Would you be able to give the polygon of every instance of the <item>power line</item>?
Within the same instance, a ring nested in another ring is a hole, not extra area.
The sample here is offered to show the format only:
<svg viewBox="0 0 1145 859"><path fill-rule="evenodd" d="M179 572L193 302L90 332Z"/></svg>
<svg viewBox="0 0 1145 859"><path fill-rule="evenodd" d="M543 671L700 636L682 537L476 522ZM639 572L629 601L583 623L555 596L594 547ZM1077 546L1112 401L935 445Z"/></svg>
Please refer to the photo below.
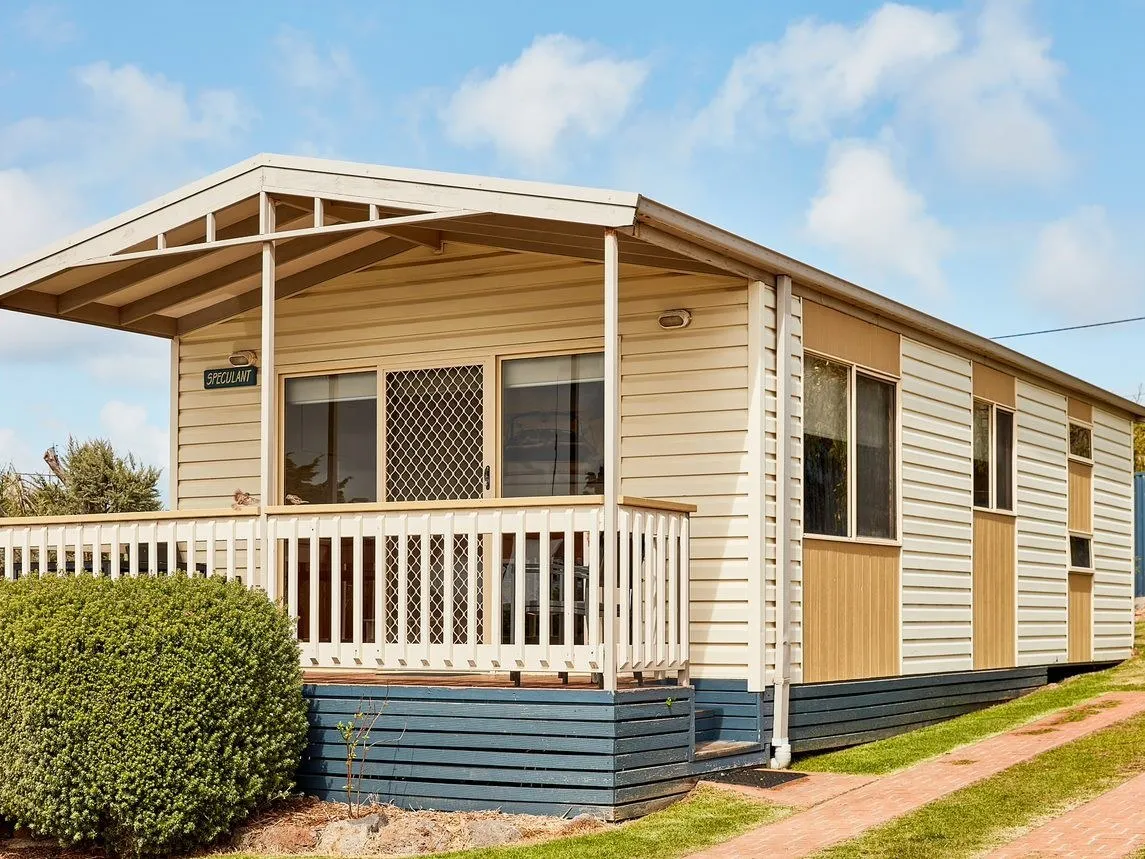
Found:
<svg viewBox="0 0 1145 859"><path fill-rule="evenodd" d="M1138 316L1129 318L1071 326L1004 335L990 338L994 341L1046 334L1066 332L1085 329L1089 329L1135 322L1145 321L1145 316Z"/></svg>

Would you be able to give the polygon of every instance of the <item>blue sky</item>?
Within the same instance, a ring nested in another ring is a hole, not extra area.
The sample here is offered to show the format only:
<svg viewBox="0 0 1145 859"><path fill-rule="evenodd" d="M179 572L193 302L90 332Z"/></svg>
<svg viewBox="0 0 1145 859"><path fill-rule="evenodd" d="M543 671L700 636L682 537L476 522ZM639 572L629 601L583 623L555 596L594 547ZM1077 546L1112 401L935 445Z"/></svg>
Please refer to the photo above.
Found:
<svg viewBox="0 0 1145 859"><path fill-rule="evenodd" d="M539 4L232 2L3 3L0 14L0 258L8 258L262 150L636 190L987 336L1145 314L1145 168L1142 164L1145 2L1138 0L889 4L866 2L722 3L701 15L695 2ZM168 460L168 344L0 311L0 459L31 470L48 444L99 434L161 466ZM1140 324L1009 341L1020 349L1119 393L1135 396L1145 377Z"/></svg>

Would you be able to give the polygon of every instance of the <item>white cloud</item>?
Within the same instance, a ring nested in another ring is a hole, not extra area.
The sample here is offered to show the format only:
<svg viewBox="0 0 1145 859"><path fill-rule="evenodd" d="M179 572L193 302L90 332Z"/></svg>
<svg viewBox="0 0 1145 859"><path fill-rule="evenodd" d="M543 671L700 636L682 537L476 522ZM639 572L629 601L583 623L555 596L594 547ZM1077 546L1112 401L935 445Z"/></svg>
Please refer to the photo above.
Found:
<svg viewBox="0 0 1145 859"><path fill-rule="evenodd" d="M807 229L815 240L838 249L861 264L886 274L905 276L929 292L938 293L945 288L940 262L952 245L952 234L927 212L924 199L898 176L891 158L884 149L868 143L849 142L834 146L829 156L821 191L812 201L807 214Z"/></svg>
<svg viewBox="0 0 1145 859"><path fill-rule="evenodd" d="M732 145L746 135L781 127L797 139L824 138L867 117L907 130L922 129L945 161L968 176L1043 181L1058 177L1068 165L1049 114L1060 101L1059 82L1065 69L1051 57L1051 40L1037 33L1030 19L1028 0L985 0L976 18L888 3L854 26L806 20L792 24L778 42L754 45L735 61L716 97L697 115L688 134L691 144Z"/></svg>
<svg viewBox="0 0 1145 859"><path fill-rule="evenodd" d="M149 423L146 408L116 400L112 400L105 404L100 413L100 426L115 449L122 454L130 453L143 463L166 469L170 462L169 431Z"/></svg>
<svg viewBox="0 0 1145 859"><path fill-rule="evenodd" d="M71 231L79 225L75 215L77 201L70 193L49 177L40 175L18 168L0 170L0 223L5 227L0 233L0 262L19 256Z"/></svg>
<svg viewBox="0 0 1145 859"><path fill-rule="evenodd" d="M58 5L47 3L33 3L24 10L17 20L17 25L24 36L47 47L56 47L74 41L80 33L75 22L69 18Z"/></svg>
<svg viewBox="0 0 1145 859"><path fill-rule="evenodd" d="M305 34L291 28L283 27L274 39L275 65L280 76L288 85L297 89L317 93L329 92L343 84L357 82L358 75L349 53L342 48L331 48L324 55Z"/></svg>
<svg viewBox="0 0 1145 859"><path fill-rule="evenodd" d="M575 136L597 140L615 128L627 114L649 71L646 61L613 59L589 44L565 35L540 36L513 62L502 66L489 77L473 76L461 85L441 114L449 137L464 145L491 144L504 156L521 158L538 164L554 157L558 148Z"/></svg>
<svg viewBox="0 0 1145 859"><path fill-rule="evenodd" d="M1022 285L1025 293L1041 305L1084 322L1114 313L1128 314L1139 311L1145 286L1142 260L1133 260L1111 224L1104 207L1089 205L1081 207L1069 215L1047 224L1041 229Z"/></svg>
<svg viewBox="0 0 1145 859"><path fill-rule="evenodd" d="M697 117L693 134L717 143L729 144L736 136L740 123L758 113L763 122L773 113L785 115L793 132L801 136L825 136L833 122L863 110L876 98L909 82L915 73L956 50L961 37L954 17L946 13L934 13L908 6L887 3L857 27L806 20L790 25L780 42L755 45L736 60L714 100Z"/></svg>

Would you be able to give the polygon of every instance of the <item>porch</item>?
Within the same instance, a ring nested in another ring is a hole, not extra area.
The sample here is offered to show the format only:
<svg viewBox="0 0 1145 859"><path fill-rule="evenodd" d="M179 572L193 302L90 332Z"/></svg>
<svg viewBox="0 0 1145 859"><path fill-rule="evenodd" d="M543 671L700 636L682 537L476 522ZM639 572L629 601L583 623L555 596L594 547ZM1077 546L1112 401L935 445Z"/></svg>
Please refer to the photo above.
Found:
<svg viewBox="0 0 1145 859"><path fill-rule="evenodd" d="M550 498L293 506L231 510L0 520L0 568L7 579L44 573L95 574L111 577L184 573L234 578L282 603L296 623L302 665L309 681L346 681L382 672L404 675L449 675L455 684L465 675L495 675L519 683L521 674L540 674L564 683L577 674L614 689L618 678L642 681L647 674L688 682L689 505L621 496L617 511L617 574L614 581L604 576L604 504L599 495Z"/></svg>

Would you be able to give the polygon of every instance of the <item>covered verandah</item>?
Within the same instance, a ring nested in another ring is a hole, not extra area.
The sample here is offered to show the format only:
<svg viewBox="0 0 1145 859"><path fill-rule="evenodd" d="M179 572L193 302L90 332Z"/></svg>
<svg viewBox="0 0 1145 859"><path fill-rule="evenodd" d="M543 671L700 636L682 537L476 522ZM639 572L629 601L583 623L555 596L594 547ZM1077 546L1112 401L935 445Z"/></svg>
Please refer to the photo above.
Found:
<svg viewBox="0 0 1145 859"><path fill-rule="evenodd" d="M339 170L325 162L262 156L76 236L0 275L0 307L172 339L172 383L177 386L179 338L257 309L262 340L255 359L260 380L259 494L234 508L0 522L0 563L9 578L36 571L81 570L115 576L185 570L240 579L284 604L297 621L303 666L314 672L385 672L390 676L492 674L519 682L521 674L542 674L563 683L582 674L607 690L650 674L687 681L689 641L689 505L620 494L620 261L671 271L735 275L763 282L766 274L688 237L672 211L630 195L546 186L406 171ZM368 269L414 249L440 250L446 242L599 261L603 312L603 472L591 495L491 497L488 469L478 491L350 504L295 504L281 482L283 386L276 370L276 307L285 300L344 275ZM176 436L178 411L172 407L172 435Z"/></svg>

